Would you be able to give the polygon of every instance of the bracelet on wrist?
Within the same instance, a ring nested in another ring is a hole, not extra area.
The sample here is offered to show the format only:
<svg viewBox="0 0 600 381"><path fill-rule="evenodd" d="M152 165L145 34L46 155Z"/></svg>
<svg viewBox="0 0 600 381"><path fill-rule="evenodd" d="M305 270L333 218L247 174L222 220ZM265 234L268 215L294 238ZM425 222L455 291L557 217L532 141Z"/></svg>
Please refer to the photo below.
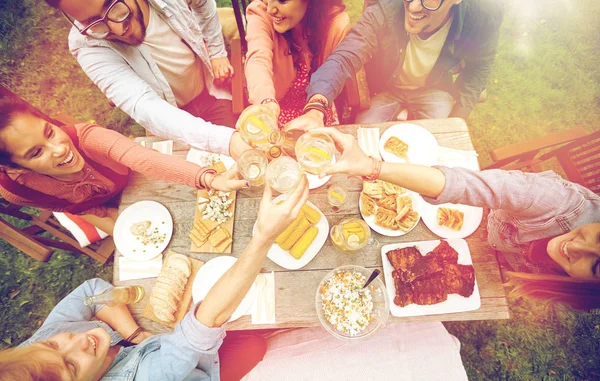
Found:
<svg viewBox="0 0 600 381"><path fill-rule="evenodd" d="M143 328L142 327L138 327L130 336L125 339L126 341L130 342L138 336L143 330Z"/></svg>
<svg viewBox="0 0 600 381"><path fill-rule="evenodd" d="M269 103L277 103L275 104L279 105L278 101L276 99L270 98L266 98L261 101L262 106L263 105Z"/></svg>
<svg viewBox="0 0 600 381"><path fill-rule="evenodd" d="M210 168L205 170L205 171L201 176L201 177L200 181L202 186L209 192L212 188L212 184L218 172L214 169ZM209 174L215 175L209 180L211 181L207 181L206 175L210 175Z"/></svg>
<svg viewBox="0 0 600 381"><path fill-rule="evenodd" d="M360 178L364 181L367 181L372 182L378 179L379 176L381 172L382 166L382 162L372 157L371 157L373 164L373 169L370 175L368 176L363 176Z"/></svg>

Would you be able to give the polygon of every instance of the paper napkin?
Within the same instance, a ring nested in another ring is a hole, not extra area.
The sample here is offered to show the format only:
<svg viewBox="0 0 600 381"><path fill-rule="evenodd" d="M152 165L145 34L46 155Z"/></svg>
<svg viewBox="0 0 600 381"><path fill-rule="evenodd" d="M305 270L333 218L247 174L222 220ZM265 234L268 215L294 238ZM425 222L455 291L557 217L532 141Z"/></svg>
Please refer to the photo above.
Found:
<svg viewBox="0 0 600 381"><path fill-rule="evenodd" d="M276 324L275 303L275 296L274 273L267 273L259 274L255 281L255 285L257 292L255 301L252 308L252 324Z"/></svg>
<svg viewBox="0 0 600 381"><path fill-rule="evenodd" d="M171 140L166 140L168 141L164 141L156 142L152 143L152 149L156 150L164 154L172 155L173 149L173 141Z"/></svg>
<svg viewBox="0 0 600 381"><path fill-rule="evenodd" d="M367 155L379 160L382 160L379 150L380 133L379 128L365 128L359 127L357 130L357 137L358 143L361 148Z"/></svg>
<svg viewBox="0 0 600 381"><path fill-rule="evenodd" d="M135 261L122 256L118 258L119 262L119 281L138 279L158 277L159 274L162 268L163 255L162 254L151 260L147 261Z"/></svg>

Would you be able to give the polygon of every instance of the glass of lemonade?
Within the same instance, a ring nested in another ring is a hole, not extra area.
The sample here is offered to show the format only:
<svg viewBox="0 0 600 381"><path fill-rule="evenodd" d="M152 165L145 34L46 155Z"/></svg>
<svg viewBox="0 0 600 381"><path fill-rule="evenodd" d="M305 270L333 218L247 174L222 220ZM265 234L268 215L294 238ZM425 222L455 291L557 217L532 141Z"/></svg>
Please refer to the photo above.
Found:
<svg viewBox="0 0 600 381"><path fill-rule="evenodd" d="M267 167L266 176L267 181L271 187L281 193L291 193L298 185L301 179L302 174L297 162L291 158L286 156L282 156L270 162Z"/></svg>
<svg viewBox="0 0 600 381"><path fill-rule="evenodd" d="M265 177L268 161L265 155L261 152L255 149L249 149L251 150L244 151L237 161L240 172L244 178L252 186L259 186L263 185L265 181Z"/></svg>
<svg viewBox="0 0 600 381"><path fill-rule="evenodd" d="M353 251L360 250L370 242L371 236L371 232L369 227L362 219L351 217L346 217L338 224L333 226L330 232L330 236L334 244L343 251Z"/></svg>
<svg viewBox="0 0 600 381"><path fill-rule="evenodd" d="M329 187L327 195L328 201L334 211L338 212L346 201L347 197L347 190L343 185L335 184Z"/></svg>
<svg viewBox="0 0 600 381"><path fill-rule="evenodd" d="M335 155L335 145L333 141L328 135L320 133L308 132L298 138L295 147L295 153L301 168L308 173L317 175L322 172L333 162Z"/></svg>
<svg viewBox="0 0 600 381"><path fill-rule="evenodd" d="M236 124L236 128L240 133L243 139L249 144L254 147L262 148L270 145L279 143L282 138L277 124L277 120L268 107L261 105L252 105L244 110L238 119Z"/></svg>

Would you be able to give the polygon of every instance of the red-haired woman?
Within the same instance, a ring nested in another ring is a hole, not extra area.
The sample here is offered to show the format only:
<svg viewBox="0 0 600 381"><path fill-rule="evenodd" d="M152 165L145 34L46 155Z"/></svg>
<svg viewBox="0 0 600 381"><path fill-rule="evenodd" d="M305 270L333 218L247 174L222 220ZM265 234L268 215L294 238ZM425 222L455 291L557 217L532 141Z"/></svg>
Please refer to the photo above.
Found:
<svg viewBox="0 0 600 381"><path fill-rule="evenodd" d="M377 179L396 184L421 194L431 204L453 203L491 208L487 221L488 243L497 250L503 253L514 271L508 272L510 278L509 285L517 286L510 292L514 296L528 296L567 304L575 308L584 310L600 308L600 197L583 186L567 181L551 171L540 173L525 173L520 171L488 170L476 172L464 168L430 167L407 164L381 163L365 155L354 138L335 129L323 128L316 131L330 135L343 153L341 159L323 174L343 173Z"/></svg>
<svg viewBox="0 0 600 381"><path fill-rule="evenodd" d="M293 119L301 115L306 102L306 89L310 81L310 76L344 38L350 27L349 17L344 10L343 0L255 0L247 7L247 35L248 49L245 68L250 104L266 104L278 118L280 128ZM338 124L337 115L329 108L325 120L325 125Z"/></svg>

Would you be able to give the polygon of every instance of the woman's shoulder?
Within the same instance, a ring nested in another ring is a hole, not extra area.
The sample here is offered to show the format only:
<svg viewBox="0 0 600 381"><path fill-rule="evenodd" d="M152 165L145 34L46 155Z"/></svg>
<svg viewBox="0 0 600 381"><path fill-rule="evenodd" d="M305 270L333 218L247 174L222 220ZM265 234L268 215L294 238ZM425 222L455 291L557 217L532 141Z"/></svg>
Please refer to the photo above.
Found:
<svg viewBox="0 0 600 381"><path fill-rule="evenodd" d="M250 2L246 9L246 14L249 15L255 14L260 16L264 18L266 18L270 17L267 10L267 6L265 1L261 0L255 0Z"/></svg>

